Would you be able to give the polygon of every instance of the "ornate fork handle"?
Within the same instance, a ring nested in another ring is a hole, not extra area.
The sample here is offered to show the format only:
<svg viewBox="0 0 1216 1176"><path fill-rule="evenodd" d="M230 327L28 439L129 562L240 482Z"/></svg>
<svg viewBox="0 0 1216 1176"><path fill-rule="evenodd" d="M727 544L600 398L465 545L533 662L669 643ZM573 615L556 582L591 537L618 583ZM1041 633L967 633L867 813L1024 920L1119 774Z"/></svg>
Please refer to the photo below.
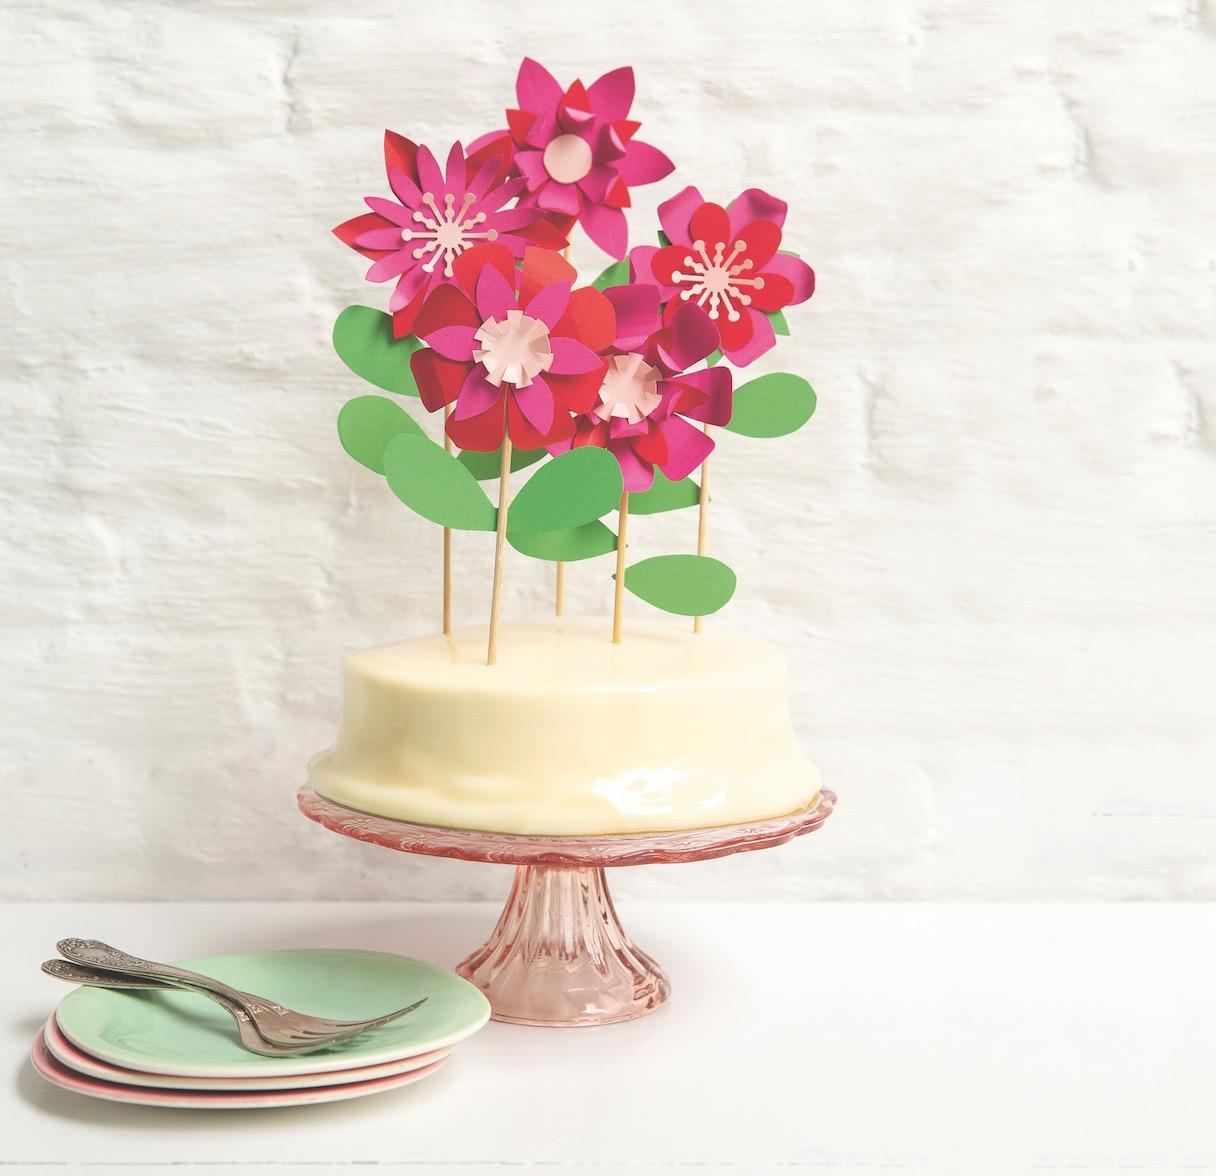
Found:
<svg viewBox="0 0 1216 1176"><path fill-rule="evenodd" d="M57 949L66 959L85 966L184 984L221 994L252 1015L268 1010L283 1014L289 1012L281 1006L238 990L218 980L187 970L133 956L101 941L75 938L67 938L57 943Z"/></svg>

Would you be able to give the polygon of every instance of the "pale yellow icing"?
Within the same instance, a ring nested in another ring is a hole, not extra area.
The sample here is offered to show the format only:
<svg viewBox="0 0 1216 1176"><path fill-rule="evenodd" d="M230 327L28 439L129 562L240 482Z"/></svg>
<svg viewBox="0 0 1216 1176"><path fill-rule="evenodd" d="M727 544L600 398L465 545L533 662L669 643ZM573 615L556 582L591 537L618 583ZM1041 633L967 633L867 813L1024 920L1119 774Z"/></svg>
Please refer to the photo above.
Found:
<svg viewBox="0 0 1216 1176"><path fill-rule="evenodd" d="M675 830L739 823L793 812L810 804L820 791L820 775L794 741L788 713L784 659L769 643L712 629L695 635L680 625L629 623L623 643L612 645L608 620L552 620L506 626L500 631L498 665L485 666L486 629L481 627L366 650L344 662L342 710L336 744L310 763L310 782L320 794L360 810L428 825L534 834L592 834Z"/></svg>

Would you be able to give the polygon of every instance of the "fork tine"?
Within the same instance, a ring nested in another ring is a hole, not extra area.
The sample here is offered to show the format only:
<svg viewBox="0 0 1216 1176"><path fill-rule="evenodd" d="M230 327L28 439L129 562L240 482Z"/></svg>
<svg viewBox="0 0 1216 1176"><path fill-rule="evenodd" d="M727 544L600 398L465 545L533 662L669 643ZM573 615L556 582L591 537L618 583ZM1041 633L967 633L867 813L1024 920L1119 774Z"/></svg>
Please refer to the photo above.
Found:
<svg viewBox="0 0 1216 1176"><path fill-rule="evenodd" d="M347 1036L353 1033L361 1033L388 1023L414 1011L427 1001L428 997L424 997L409 1006L384 1016L363 1021L334 1021L332 1031L321 1031L309 1029L299 1030L300 1039L326 1040L336 1036Z"/></svg>
<svg viewBox="0 0 1216 1176"><path fill-rule="evenodd" d="M360 1026L368 1027L385 1023L405 1015L414 1011L427 1001L429 997L424 997L410 1005L396 1011L383 1016L361 1021L334 1021L335 1028L343 1030Z"/></svg>

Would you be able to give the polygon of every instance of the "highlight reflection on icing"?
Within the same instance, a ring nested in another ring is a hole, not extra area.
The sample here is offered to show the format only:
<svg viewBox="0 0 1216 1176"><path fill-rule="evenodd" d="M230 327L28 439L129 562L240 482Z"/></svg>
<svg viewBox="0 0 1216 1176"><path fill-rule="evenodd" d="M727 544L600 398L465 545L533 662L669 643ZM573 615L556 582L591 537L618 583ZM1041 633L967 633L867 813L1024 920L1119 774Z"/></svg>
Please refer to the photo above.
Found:
<svg viewBox="0 0 1216 1176"><path fill-rule="evenodd" d="M672 811L670 791L683 774L683 770L675 765L664 768L630 769L621 770L614 778L602 778L595 781L591 791L611 802L620 813L635 814L667 813Z"/></svg>

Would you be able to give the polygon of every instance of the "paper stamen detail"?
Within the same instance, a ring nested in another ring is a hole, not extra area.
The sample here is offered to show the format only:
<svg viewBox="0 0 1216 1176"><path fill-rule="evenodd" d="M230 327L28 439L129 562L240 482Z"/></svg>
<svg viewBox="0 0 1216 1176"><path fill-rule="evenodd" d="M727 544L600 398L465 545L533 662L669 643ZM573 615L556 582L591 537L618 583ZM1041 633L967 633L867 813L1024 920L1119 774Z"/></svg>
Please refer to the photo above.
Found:
<svg viewBox="0 0 1216 1176"><path fill-rule="evenodd" d="M688 284L679 294L685 302L697 297L696 305L707 310L710 318L716 320L720 317L720 307L725 309L729 322L738 321L741 316L739 306L747 307L752 301L750 294L742 292L742 288L762 289L764 285L763 277L747 278L738 276L754 267L750 258L736 263L736 258L746 251L746 242L736 240L728 257L724 241L716 243L712 259L707 252L704 240L695 240L692 245L694 253L685 256L683 263L691 272L675 271L672 275L672 283L678 285Z"/></svg>
<svg viewBox="0 0 1216 1176"><path fill-rule="evenodd" d="M487 319L475 333L475 337L483 346L473 351L473 359L484 365L488 382L499 387L504 381L518 388L528 387L538 374L549 369L553 361L548 329L545 323L518 310L509 310L504 320Z"/></svg>
<svg viewBox="0 0 1216 1176"><path fill-rule="evenodd" d="M656 368L646 363L642 355L634 353L611 357L599 394L598 415L605 419L624 418L631 424L637 424L650 415L662 402L657 390L660 375Z"/></svg>
<svg viewBox="0 0 1216 1176"><path fill-rule="evenodd" d="M495 241L498 235L496 230L474 231L474 227L487 219L486 213L480 212L465 220L469 208L476 200L474 193L466 193L460 207L456 209L454 196L449 193L444 198L444 208L440 210L433 193L422 193L422 200L434 213L433 219L419 209L413 213L413 220L425 226L422 230L402 229L401 234L403 242L420 241L425 243L412 251L414 258L420 259L433 250L434 256L421 268L429 273L433 272L438 261L443 258L445 276L453 277L453 260L478 241Z"/></svg>
<svg viewBox="0 0 1216 1176"><path fill-rule="evenodd" d="M545 148L542 158L543 165L551 178L559 183L576 183L586 177L592 169L593 155L590 145L579 135L567 133L554 137Z"/></svg>

